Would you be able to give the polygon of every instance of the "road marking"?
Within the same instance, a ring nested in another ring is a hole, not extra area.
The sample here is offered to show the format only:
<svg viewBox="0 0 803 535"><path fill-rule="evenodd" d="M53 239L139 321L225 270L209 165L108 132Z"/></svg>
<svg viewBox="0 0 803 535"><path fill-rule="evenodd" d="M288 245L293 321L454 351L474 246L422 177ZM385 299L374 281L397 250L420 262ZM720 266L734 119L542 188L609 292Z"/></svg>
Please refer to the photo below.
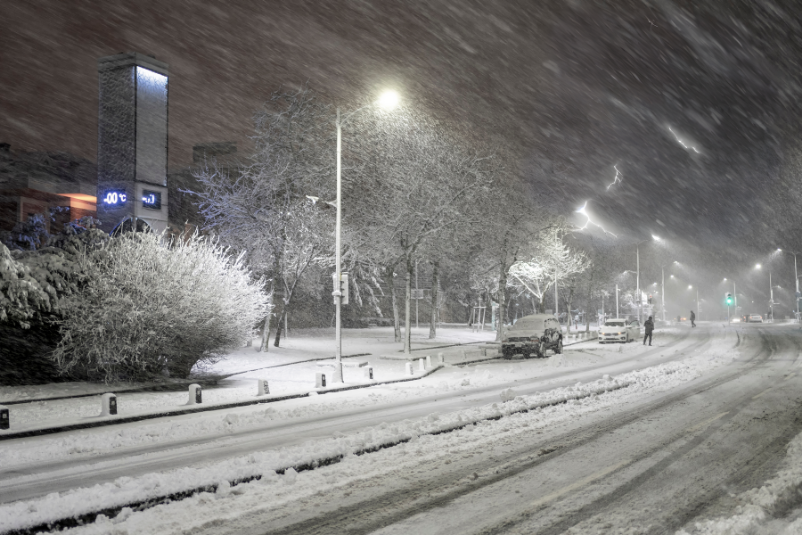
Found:
<svg viewBox="0 0 803 535"><path fill-rule="evenodd" d="M721 418L729 413L729 411L721 413L699 423L687 429L687 433L693 433L709 425L715 421Z"/></svg>
<svg viewBox="0 0 803 535"><path fill-rule="evenodd" d="M757 399L764 395L766 393L770 391L774 387L769 387L760 393L752 397L753 400Z"/></svg>
<svg viewBox="0 0 803 535"><path fill-rule="evenodd" d="M594 474L552 493L537 500L532 503L532 507L538 507L544 504L560 497L590 483L607 475L632 462L630 458L615 465L606 468Z"/></svg>

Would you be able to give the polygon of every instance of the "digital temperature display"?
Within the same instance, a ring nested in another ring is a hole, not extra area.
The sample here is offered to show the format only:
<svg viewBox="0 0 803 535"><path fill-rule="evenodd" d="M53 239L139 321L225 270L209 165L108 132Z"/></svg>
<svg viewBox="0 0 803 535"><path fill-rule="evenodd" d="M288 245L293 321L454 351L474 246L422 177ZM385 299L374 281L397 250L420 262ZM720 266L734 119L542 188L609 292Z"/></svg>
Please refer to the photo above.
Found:
<svg viewBox="0 0 803 535"><path fill-rule="evenodd" d="M142 195L142 207L159 210L161 209L161 192L147 190L143 190Z"/></svg>
<svg viewBox="0 0 803 535"><path fill-rule="evenodd" d="M127 195L125 190L106 190L103 195L102 201L105 205L112 206L121 206L125 204L127 199Z"/></svg>

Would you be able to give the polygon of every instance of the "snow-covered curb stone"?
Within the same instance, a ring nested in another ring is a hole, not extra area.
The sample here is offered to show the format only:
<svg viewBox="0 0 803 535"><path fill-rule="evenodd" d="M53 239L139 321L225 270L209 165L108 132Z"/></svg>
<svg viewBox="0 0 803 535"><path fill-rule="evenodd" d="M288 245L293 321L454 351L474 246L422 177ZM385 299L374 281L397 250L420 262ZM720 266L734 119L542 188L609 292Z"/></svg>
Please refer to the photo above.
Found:
<svg viewBox="0 0 803 535"><path fill-rule="evenodd" d="M76 518L84 523L93 521L99 512L110 517L121 511L125 516L126 507L155 505L182 498L199 492L238 493L237 484L258 479L269 484L280 474L294 478L296 473L408 442L418 441L419 437L438 435L479 425L500 425L503 432L511 431L510 422L493 423L511 415L525 416L531 412L537 417L550 407L581 405L608 405L622 400L610 395L618 391L635 394L648 390L665 389L698 376L698 370L681 362L674 362L624 374L616 378L605 376L599 380L529 396L515 396L515 392L508 390L501 396L506 401L440 416L433 414L425 418L393 424L382 424L358 433L307 442L293 448L261 452L196 468L185 468L133 478L123 477L109 483L52 494L32 500L11 503L0 506L0 533L16 530L46 529L48 524L63 526L77 525Z"/></svg>

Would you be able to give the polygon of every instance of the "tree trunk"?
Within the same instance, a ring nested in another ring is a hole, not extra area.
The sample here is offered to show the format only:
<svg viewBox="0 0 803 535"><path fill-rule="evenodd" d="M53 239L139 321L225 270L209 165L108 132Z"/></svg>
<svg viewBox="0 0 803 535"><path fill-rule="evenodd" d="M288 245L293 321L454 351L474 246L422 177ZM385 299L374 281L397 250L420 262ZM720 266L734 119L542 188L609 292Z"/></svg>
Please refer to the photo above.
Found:
<svg viewBox="0 0 803 535"><path fill-rule="evenodd" d="M429 334L429 339L434 339L436 336L437 303L438 295L438 286L439 264L437 261L433 263L432 288L431 295L430 329Z"/></svg>
<svg viewBox="0 0 803 535"><path fill-rule="evenodd" d="M500 265L500 272L498 293L497 300L499 304L498 319L496 337L496 341L501 341L502 339L503 331L507 313L507 294L506 290L507 282L507 270L503 261Z"/></svg>
<svg viewBox="0 0 803 535"><path fill-rule="evenodd" d="M404 354L411 354L411 288L414 268L414 264L408 259L406 263L405 299L405 322L404 345Z"/></svg>
<svg viewBox="0 0 803 535"><path fill-rule="evenodd" d="M392 308L394 327L394 342L401 342L400 320L397 296L395 287L394 266L390 266L386 271L390 286L392 304Z"/></svg>
<svg viewBox="0 0 803 535"><path fill-rule="evenodd" d="M286 313L287 309L287 300L282 298L281 303L281 310L276 314L277 322L277 328L275 337L274 342L274 347L279 347L280 342L280 338L283 331L283 325L284 317Z"/></svg>
<svg viewBox="0 0 803 535"><path fill-rule="evenodd" d="M268 352L269 341L270 337L270 318L271 314L269 312L265 317L261 337L261 343L259 348L259 352Z"/></svg>

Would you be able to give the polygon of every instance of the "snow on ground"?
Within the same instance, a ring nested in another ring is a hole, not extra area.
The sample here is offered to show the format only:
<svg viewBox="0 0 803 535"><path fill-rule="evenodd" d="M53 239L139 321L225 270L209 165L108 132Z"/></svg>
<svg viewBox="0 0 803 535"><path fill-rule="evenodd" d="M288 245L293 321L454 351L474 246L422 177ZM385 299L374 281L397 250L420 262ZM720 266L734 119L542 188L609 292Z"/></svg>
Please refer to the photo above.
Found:
<svg viewBox="0 0 803 535"><path fill-rule="evenodd" d="M216 493L202 492L182 501L138 512L125 510L112 520L104 517L89 525L67 531L71 533L162 533L185 532L250 511L271 509L312 496L323 488L342 488L360 480L381 477L390 471L410 469L422 462L494 447L494 442L506 438L525 437L584 413L603 410L692 380L708 370L733 359L733 340L723 334L704 350L693 351L683 359L624 374L528 396L517 396L514 388L500 391L499 402L485 406L389 424L368 424L359 432L320 438L289 448L263 451L198 467L182 468L64 492L0 506L0 531L22 528L61 518L209 485L217 485ZM58 455L87 455L123 445L190 435L200 426L202 435L234 427L260 426L267 418L289 418L374 403L390 403L431 392L487 386L539 375L559 361L564 367L595 361L599 356L621 351L637 355L645 350L639 343L626 346L602 346L589 343L566 355L540 360L513 361L466 368L448 368L422 380L343 393L281 402L281 407L259 406L194 415L181 426L170 420L141 421L134 427L97 429L91 435L97 443L73 442L75 434L39 439L32 448L0 446L6 450L0 461L25 464ZM342 455L342 463L297 473L290 467ZM404 440L410 441L367 455L354 455L363 449ZM261 474L261 480L230 487L228 481ZM465 426L453 432L435 435L429 433ZM671 340L672 335L665 332L657 335ZM487 419L505 415L495 422ZM288 469L282 476L276 472Z"/></svg>
<svg viewBox="0 0 803 535"><path fill-rule="evenodd" d="M27 441L0 442L0 466L27 466L42 460L75 459L126 448L210 436L223 436L265 426L265 422L312 418L350 409L391 404L444 392L461 391L470 394L474 389L539 377L554 372L556 368L571 369L602 363L613 352L619 357L637 356L645 350L640 344L598 344L594 342L582 342L565 349L565 354L543 359L497 361L465 367L448 366L423 379L344 392L284 401L276 403L137 422L113 427L93 429L91 433L72 433L41 437L33 449ZM209 404L256 399L256 378L268 378L272 395L307 393L315 390L314 373L330 369L319 367L315 361L246 373L228 378L217 388L203 390L204 403ZM91 397L11 406L11 432L22 429L79 422L97 419L100 412L99 398ZM255 364L269 365L295 362L330 351L332 342L328 337L295 338L281 351L270 352L267 359L252 348L240 349L219 365L220 371L248 369ZM118 417L182 407L188 402L188 392L145 392L118 395ZM383 354L399 355L392 341L392 331L388 330L384 339L375 337L366 343L350 342L352 350L380 349L379 354L355 359L369 362L378 381L405 378L404 361L382 359ZM462 350L477 351L472 345L439 349L431 353L444 352L446 362L462 362ZM362 369L344 367L346 385L364 381ZM463 339L492 338L492 333L472 333L463 329ZM448 340L454 341L458 333L450 334L452 338L435 340L434 346ZM679 333L662 335L664 341L674 339ZM299 354L305 346L320 348Z"/></svg>
<svg viewBox="0 0 803 535"><path fill-rule="evenodd" d="M800 504L801 494L801 437L799 433L787 447L787 453L781 468L773 478L769 480L761 487L744 492L737 498L743 505L738 506L733 516L697 522L691 532L684 530L677 531L677 535L799 535L802 529Z"/></svg>
<svg viewBox="0 0 803 535"><path fill-rule="evenodd" d="M254 346L238 349L203 372L207 375L228 376L215 387L203 388L203 402L208 405L253 400L257 393L257 379L268 379L271 395L301 394L314 390L316 373L326 373L330 386L332 367L325 364L333 362L334 331L330 329L293 330L290 338L283 340L281 348L270 347L269 353L259 353ZM85 383L57 383L49 385L0 388L0 404L4 401L65 396L90 393L98 396L48 401L37 401L9 406L11 411L11 432L90 421L98 418L100 411L100 393L115 392L115 387ZM400 350L400 344L394 341L392 328L344 329L343 355L369 354L361 357L343 358L345 385L367 384L364 369L371 366L376 382L406 378L405 365L408 359ZM447 364L483 358L479 348L487 348L491 357L497 349L486 343L494 340L494 332L474 332L464 327L439 330L438 338L428 340L428 329L413 329L413 359L432 357L434 363L438 353L443 353ZM117 395L118 417L131 416L180 408L187 404L190 394L186 390L163 392L121 392ZM350 366L366 361L367 367ZM418 363L414 362L414 371L418 371ZM438 377L443 379L445 375L438 371ZM482 378L478 378L479 383L487 384ZM331 359L318 362L312 359ZM132 385L115 385L128 388Z"/></svg>

